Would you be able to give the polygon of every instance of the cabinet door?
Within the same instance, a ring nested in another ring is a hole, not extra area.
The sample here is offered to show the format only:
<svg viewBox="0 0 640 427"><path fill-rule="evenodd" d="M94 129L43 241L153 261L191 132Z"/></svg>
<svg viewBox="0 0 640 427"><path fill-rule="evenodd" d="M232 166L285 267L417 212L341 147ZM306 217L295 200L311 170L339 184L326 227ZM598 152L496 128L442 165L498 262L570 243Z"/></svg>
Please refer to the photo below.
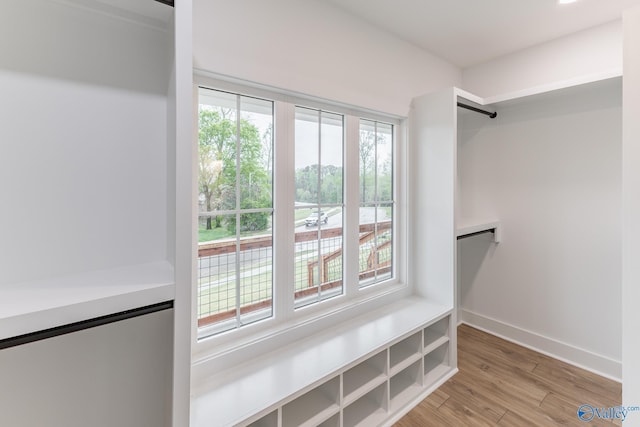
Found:
<svg viewBox="0 0 640 427"><path fill-rule="evenodd" d="M16 427L87 427L154 427L170 425L172 356L173 309L154 313L18 346L0 350L0 425Z"/></svg>

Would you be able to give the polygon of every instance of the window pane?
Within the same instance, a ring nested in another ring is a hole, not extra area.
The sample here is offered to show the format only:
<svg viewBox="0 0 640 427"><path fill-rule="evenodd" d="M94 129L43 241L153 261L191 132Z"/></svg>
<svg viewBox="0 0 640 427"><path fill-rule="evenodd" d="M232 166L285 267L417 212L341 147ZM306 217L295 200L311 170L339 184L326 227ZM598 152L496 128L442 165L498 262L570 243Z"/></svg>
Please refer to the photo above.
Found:
<svg viewBox="0 0 640 427"><path fill-rule="evenodd" d="M218 322L234 318L236 314L236 240L234 234L228 231L228 225L235 222L235 215L221 215L213 217L201 216L199 222L199 236L200 242L198 248L198 317L200 325ZM210 219L215 226L211 229L207 229L206 224Z"/></svg>
<svg viewBox="0 0 640 427"><path fill-rule="evenodd" d="M273 144L273 102L247 97L241 97L240 102L241 106L240 121L240 170L239 177L240 181L241 203L240 209L264 208L272 208L272 176Z"/></svg>
<svg viewBox="0 0 640 427"><path fill-rule="evenodd" d="M327 112L298 107L296 111L295 134L295 173L296 177L295 240L295 293L294 298L296 307L300 307L342 294L342 250L343 166L343 116Z"/></svg>
<svg viewBox="0 0 640 427"><path fill-rule="evenodd" d="M376 181L377 193L376 201L392 201L392 178L393 174L392 163L392 129L391 125L379 123L377 126L376 163Z"/></svg>
<svg viewBox="0 0 640 427"><path fill-rule="evenodd" d="M343 197L342 191L343 185L343 129L342 116L323 112L321 118L321 162L322 166L321 173L321 190L320 203L327 204L341 204Z"/></svg>
<svg viewBox="0 0 640 427"><path fill-rule="evenodd" d="M201 88L199 114L199 207L200 215L198 227L198 322L200 335L208 335L231 329L272 316L272 226L273 102Z"/></svg>
<svg viewBox="0 0 640 427"><path fill-rule="evenodd" d="M376 145L375 123L363 120L361 120L359 144L360 196L360 202L363 203L371 202L375 200Z"/></svg>
<svg viewBox="0 0 640 427"><path fill-rule="evenodd" d="M199 110L199 187L201 207L201 211L208 212L215 210L226 210L235 209L236 201L236 193L235 189L236 173L237 121L237 101L235 95L217 91L205 90L206 96L201 98Z"/></svg>
<svg viewBox="0 0 640 427"><path fill-rule="evenodd" d="M295 135L295 179L296 191L295 198L296 204L301 204L318 203L318 182L319 148L320 138L319 111L296 107Z"/></svg>
<svg viewBox="0 0 640 427"><path fill-rule="evenodd" d="M394 204L393 185L393 125L367 120L360 120L360 214L359 273L361 287L371 285L391 278L393 273L393 208Z"/></svg>

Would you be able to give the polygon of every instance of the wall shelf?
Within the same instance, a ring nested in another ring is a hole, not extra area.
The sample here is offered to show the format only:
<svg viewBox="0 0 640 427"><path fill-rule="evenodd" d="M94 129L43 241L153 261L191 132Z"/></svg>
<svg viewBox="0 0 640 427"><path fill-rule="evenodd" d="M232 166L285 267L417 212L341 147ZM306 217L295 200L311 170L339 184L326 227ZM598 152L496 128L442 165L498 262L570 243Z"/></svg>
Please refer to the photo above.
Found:
<svg viewBox="0 0 640 427"><path fill-rule="evenodd" d="M490 232L494 234L494 242L499 243L501 239L501 225L499 221L491 220L492 221L483 220L463 219L457 221L456 230L456 235L457 239L465 238Z"/></svg>
<svg viewBox="0 0 640 427"><path fill-rule="evenodd" d="M0 287L0 340L73 323L154 304L174 299L174 284L173 267L165 261L132 266L81 273L51 279L41 280Z"/></svg>

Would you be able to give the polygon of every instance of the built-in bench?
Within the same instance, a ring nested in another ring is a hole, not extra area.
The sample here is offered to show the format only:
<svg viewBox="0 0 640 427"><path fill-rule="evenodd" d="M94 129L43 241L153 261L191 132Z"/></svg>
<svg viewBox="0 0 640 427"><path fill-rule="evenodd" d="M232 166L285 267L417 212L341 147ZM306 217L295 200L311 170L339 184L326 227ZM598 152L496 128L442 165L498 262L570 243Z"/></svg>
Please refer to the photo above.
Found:
<svg viewBox="0 0 640 427"><path fill-rule="evenodd" d="M191 425L195 427L224 426L366 426L387 425L395 421L457 371L452 351L455 345L455 327L451 309L417 297L410 297L355 318L348 323L310 336L291 345L266 354L257 354L254 360L218 374L206 381L206 386L196 390L192 399Z"/></svg>

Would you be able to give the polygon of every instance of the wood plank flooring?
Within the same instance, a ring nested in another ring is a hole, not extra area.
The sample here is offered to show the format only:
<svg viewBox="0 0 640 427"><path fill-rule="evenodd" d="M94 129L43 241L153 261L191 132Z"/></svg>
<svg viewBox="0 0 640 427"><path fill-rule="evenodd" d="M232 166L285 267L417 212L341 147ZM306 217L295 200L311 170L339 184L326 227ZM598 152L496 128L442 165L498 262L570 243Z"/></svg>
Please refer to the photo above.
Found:
<svg viewBox="0 0 640 427"><path fill-rule="evenodd" d="M394 427L495 426L603 426L622 425L621 420L612 421L595 417L591 422L584 422L577 417L577 410L584 403L600 409L621 405L621 384L501 339L468 326L462 324L458 329L458 362L459 372L396 423ZM640 414L629 413L628 417L640 417Z"/></svg>

